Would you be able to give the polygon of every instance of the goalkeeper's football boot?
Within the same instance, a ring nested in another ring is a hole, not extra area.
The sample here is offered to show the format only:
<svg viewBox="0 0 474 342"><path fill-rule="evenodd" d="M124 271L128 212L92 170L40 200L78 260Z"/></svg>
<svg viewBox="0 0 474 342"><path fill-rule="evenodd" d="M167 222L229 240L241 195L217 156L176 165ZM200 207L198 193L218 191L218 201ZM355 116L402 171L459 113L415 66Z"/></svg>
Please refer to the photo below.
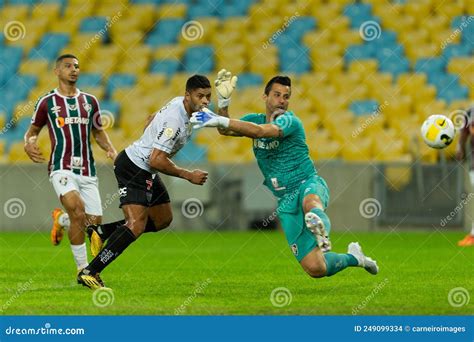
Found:
<svg viewBox="0 0 474 342"><path fill-rule="evenodd" d="M90 225L86 228L86 232L90 242L90 247L91 253L93 257L97 256L100 252L102 250L104 241L102 239L98 233L97 230L99 226L97 225Z"/></svg>
<svg viewBox="0 0 474 342"><path fill-rule="evenodd" d="M315 235L318 246L322 251L323 253L327 252L331 250L331 243L327 234L325 228L324 224L318 215L312 212L305 213L305 221L306 227Z"/></svg>
<svg viewBox="0 0 474 342"><path fill-rule="evenodd" d="M371 274L375 275L379 272L379 268L375 260L374 260L369 257L365 256L363 252L361 247L358 242L351 242L348 246L348 251L347 253L352 255L357 259L358 263L359 266L364 268L365 270Z"/></svg>
<svg viewBox="0 0 474 342"><path fill-rule="evenodd" d="M87 271L83 269L81 270L80 270L77 276L77 280L78 284L82 284L82 285L94 290L100 288L104 288L105 286L102 280L98 274L95 275L87 274L86 275Z"/></svg>
<svg viewBox="0 0 474 342"><path fill-rule="evenodd" d="M57 208L52 211L53 224L50 235L52 244L55 246L59 245L63 238L65 229L64 226L60 225L59 222L59 218L64 212L61 208Z"/></svg>
<svg viewBox="0 0 474 342"><path fill-rule="evenodd" d="M458 242L458 246L466 247L469 246L474 246L474 235L468 234L466 237Z"/></svg>

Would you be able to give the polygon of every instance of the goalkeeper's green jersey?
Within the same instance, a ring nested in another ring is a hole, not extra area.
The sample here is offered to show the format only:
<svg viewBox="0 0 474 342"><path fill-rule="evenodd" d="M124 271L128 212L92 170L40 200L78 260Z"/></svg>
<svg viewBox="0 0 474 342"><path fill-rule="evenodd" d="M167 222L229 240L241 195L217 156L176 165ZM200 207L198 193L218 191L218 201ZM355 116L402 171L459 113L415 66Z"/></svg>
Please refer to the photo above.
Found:
<svg viewBox="0 0 474 342"><path fill-rule="evenodd" d="M271 123L280 127L283 136L276 138L262 138L253 140L253 150L260 169L264 177L264 183L277 197L281 197L291 192L298 190L301 183L317 173L312 160L310 158L304 130L301 120L295 116L293 112L288 111L280 115ZM266 115L254 113L245 115L241 120L260 124L266 124Z"/></svg>

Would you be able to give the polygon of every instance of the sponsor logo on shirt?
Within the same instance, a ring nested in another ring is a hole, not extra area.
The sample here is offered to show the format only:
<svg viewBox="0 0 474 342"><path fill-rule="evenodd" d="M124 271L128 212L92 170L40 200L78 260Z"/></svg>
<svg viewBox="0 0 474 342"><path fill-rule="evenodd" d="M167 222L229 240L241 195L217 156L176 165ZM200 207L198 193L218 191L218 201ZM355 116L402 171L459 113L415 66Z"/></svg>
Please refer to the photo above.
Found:
<svg viewBox="0 0 474 342"><path fill-rule="evenodd" d="M253 142L253 144L254 148L261 149L270 150L278 148L280 143L278 140L274 140L269 142L262 140L258 139L254 139Z"/></svg>
<svg viewBox="0 0 474 342"><path fill-rule="evenodd" d="M62 117L58 117L55 121L56 121L56 126L59 128L61 128L65 126L66 125L75 124L79 124L88 125L89 123L89 118L79 117L65 117L67 118Z"/></svg>

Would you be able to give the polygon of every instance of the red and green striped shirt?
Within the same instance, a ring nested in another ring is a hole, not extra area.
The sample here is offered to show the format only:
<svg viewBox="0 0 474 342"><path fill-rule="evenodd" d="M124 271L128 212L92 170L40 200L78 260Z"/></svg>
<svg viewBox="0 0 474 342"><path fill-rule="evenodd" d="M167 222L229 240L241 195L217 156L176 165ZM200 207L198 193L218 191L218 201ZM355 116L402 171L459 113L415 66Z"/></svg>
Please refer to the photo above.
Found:
<svg viewBox="0 0 474 342"><path fill-rule="evenodd" d="M51 153L48 168L48 172L59 170L70 170L79 175L88 176L95 176L96 172L90 140L91 130L94 127L98 129L102 127L101 123L99 103L95 96L83 92L78 89L76 95L72 97L67 97L59 94L58 89L54 89L47 94L39 98L31 121L34 126L41 127L47 124L51 143Z"/></svg>

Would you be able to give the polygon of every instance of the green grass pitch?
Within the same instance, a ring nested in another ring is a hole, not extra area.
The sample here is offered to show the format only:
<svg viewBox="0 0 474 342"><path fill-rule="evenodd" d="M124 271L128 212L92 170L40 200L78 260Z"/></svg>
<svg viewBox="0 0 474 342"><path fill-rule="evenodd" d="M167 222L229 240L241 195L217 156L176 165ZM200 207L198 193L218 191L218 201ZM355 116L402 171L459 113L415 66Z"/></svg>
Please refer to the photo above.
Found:
<svg viewBox="0 0 474 342"><path fill-rule="evenodd" d="M460 232L417 232L333 233L333 251L345 253L348 242L359 241L367 255L374 257L382 268L378 276L373 276L359 268L350 268L329 278L313 279L304 273L292 255L281 232L205 232L179 233L169 230L154 234L145 234L118 258L102 275L105 284L113 289L113 304L101 307L94 304L93 291L75 284L75 269L67 239L58 247L51 246L48 233L0 233L0 311L2 315L224 315L232 314L243 315L412 315L468 315L474 313L474 247L459 248L455 243L464 235ZM462 287L461 293L453 294L449 303L449 292ZM284 287L281 293L271 291ZM105 304L97 296L96 303Z"/></svg>

